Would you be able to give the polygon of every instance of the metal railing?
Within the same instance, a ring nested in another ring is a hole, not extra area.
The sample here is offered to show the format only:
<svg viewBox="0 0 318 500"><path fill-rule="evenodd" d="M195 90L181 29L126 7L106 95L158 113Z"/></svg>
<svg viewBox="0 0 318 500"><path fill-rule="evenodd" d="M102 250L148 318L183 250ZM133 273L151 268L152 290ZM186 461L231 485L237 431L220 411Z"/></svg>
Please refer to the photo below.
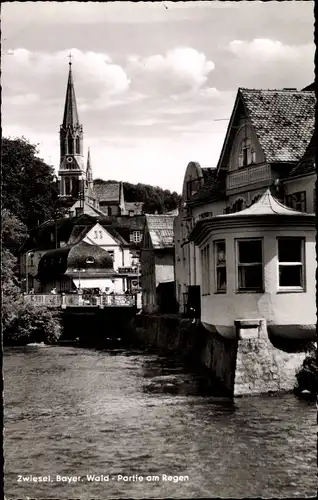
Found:
<svg viewBox="0 0 318 500"><path fill-rule="evenodd" d="M51 307L60 307L64 308L69 307L131 307L137 305L138 301L138 297L135 295L121 294L99 295L73 294L28 294L23 296L27 302L39 305L43 305Z"/></svg>

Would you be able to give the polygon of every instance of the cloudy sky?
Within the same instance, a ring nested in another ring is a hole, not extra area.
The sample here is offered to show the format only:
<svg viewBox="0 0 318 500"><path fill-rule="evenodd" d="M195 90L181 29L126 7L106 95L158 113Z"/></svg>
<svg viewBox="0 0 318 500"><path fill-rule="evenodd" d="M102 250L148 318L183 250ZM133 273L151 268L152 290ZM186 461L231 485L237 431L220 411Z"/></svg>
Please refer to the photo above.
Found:
<svg viewBox="0 0 318 500"><path fill-rule="evenodd" d="M133 3L121 1L109 3L51 2L2 3L2 82L3 90L2 117L3 135L13 137L24 136L34 143L39 143L40 156L59 170L59 128L62 118L68 69L68 55L71 50L76 94L80 119L84 129L84 149L91 148L94 177L147 183L180 192L185 168L189 161L197 161L204 167L216 166L238 87L263 88L303 87L313 82L313 3L309 1L267 2L148 2Z"/></svg>

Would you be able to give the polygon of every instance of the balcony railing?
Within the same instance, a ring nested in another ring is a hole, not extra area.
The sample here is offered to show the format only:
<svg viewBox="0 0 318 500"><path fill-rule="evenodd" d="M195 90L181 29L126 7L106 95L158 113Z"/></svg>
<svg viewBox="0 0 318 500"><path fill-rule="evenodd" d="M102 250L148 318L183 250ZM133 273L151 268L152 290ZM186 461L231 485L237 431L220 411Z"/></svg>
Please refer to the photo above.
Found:
<svg viewBox="0 0 318 500"><path fill-rule="evenodd" d="M272 178L271 165L267 164L250 167L232 172L229 172L226 181L226 186L227 190L230 190L269 180Z"/></svg>
<svg viewBox="0 0 318 500"><path fill-rule="evenodd" d="M63 294L29 294L24 296L25 301L38 305L43 305L51 307L59 307L63 308L70 307L127 307L138 306L140 300L138 300L138 295L134 294L133 295L123 294L97 295Z"/></svg>

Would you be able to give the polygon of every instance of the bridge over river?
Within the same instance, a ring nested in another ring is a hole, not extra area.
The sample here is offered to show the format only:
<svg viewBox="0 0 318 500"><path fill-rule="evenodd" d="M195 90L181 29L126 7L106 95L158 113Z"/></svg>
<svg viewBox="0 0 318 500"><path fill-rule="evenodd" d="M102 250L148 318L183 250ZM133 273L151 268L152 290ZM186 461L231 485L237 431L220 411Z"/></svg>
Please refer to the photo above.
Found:
<svg viewBox="0 0 318 500"><path fill-rule="evenodd" d="M113 294L107 295L69 294L61 293L63 294L25 294L24 297L25 301L38 305L43 305L51 307L57 307L62 309L71 308L111 308L118 307L122 308L133 307L137 309L141 309L141 294Z"/></svg>
<svg viewBox="0 0 318 500"><path fill-rule="evenodd" d="M62 314L61 318L63 327L63 333L60 341L73 341L77 339L81 345L102 345L118 337L126 338L130 341L133 341L133 332L135 328L135 318L137 311L141 309L141 299L140 295L134 294L88 295L72 294L32 294L24 295L24 300L31 304L44 305L54 309L60 310Z"/></svg>

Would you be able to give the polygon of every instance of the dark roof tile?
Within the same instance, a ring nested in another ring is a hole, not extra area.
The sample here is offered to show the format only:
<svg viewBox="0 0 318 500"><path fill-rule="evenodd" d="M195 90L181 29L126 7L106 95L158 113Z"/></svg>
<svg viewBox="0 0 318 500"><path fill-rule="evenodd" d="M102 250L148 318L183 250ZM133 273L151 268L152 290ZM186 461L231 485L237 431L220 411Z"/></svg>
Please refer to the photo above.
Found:
<svg viewBox="0 0 318 500"><path fill-rule="evenodd" d="M119 202L120 198L120 184L121 183L117 182L116 183L100 184L94 184L94 190L99 201L102 202Z"/></svg>
<svg viewBox="0 0 318 500"><path fill-rule="evenodd" d="M148 227L149 234L152 242L153 248L157 249L162 248L172 248L174 245L174 238L173 223L176 216L170 215L146 215L146 223Z"/></svg>
<svg viewBox="0 0 318 500"><path fill-rule="evenodd" d="M316 146L316 132L314 132L303 157L300 161L291 171L289 175L290 177L308 174L316 172L315 160Z"/></svg>
<svg viewBox="0 0 318 500"><path fill-rule="evenodd" d="M315 100L315 94L311 91L283 90L253 90L241 88L239 91L241 95L261 146L265 155L266 161L271 162L292 162L299 161L303 156L312 135L314 128Z"/></svg>

